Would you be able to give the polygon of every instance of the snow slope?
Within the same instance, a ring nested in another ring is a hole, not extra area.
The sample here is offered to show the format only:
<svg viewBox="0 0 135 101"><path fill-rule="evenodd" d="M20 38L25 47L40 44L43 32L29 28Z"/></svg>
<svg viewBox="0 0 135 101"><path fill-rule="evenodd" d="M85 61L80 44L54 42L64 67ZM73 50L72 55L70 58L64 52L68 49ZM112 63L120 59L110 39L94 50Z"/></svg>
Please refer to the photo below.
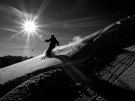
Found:
<svg viewBox="0 0 135 101"><path fill-rule="evenodd" d="M64 63L61 60L56 57L55 58L55 54L57 56L62 55L69 56L77 52L79 46L80 48L84 46L84 43L83 45L82 40L78 40L80 41L73 42L69 44L63 46L59 46L57 47L53 50L53 54L54 56L50 58L46 57L46 58L42 60L41 57L45 56L45 53L42 54L31 59L23 61L24 62L17 63L7 67L0 69L0 84L3 84L9 81L13 81L11 80L18 78L16 77L20 77L33 72L44 68L50 67Z"/></svg>
<svg viewBox="0 0 135 101"><path fill-rule="evenodd" d="M0 69L0 84L4 84L17 78L28 74L41 69L48 68L53 66L54 67L57 65L61 65L69 76L77 83L78 82L91 83L91 82L87 76L83 72L76 67L80 67L78 66L85 68L87 67L88 71L89 69L91 70L86 72L92 72L91 68L95 69L95 68L100 70L102 66L106 65L106 63L110 62L114 59L113 55L115 56L119 50L126 47L131 46L135 44L134 35L133 33L135 28L134 29L135 22L134 24L135 18L133 17L129 17L124 19L123 19L112 24L84 38L77 40L74 42L70 43L67 45L56 47L53 51L53 57L51 58L45 58L45 60L40 60L43 55L43 54L39 56L33 58L16 64ZM123 80L126 78L131 79L130 78L131 73L133 75L133 70L134 66L132 63L132 70L131 68L128 70L123 74L121 79ZM126 79L126 83L128 83L127 79ZM16 90L15 88L13 91ZM134 83L131 84L134 85ZM7 96L9 96L8 93ZM112 57L113 57L113 58L109 58ZM134 76L131 76L133 77L132 80Z"/></svg>
<svg viewBox="0 0 135 101"><path fill-rule="evenodd" d="M40 56L35 57L31 59L24 61L20 63L15 64L4 68L0 69L0 83L3 84L6 82L10 81L16 78L27 74L43 68L50 67L48 66L56 65L61 63L63 62L56 58L46 58L46 60L41 60L41 57L44 55L40 55Z"/></svg>

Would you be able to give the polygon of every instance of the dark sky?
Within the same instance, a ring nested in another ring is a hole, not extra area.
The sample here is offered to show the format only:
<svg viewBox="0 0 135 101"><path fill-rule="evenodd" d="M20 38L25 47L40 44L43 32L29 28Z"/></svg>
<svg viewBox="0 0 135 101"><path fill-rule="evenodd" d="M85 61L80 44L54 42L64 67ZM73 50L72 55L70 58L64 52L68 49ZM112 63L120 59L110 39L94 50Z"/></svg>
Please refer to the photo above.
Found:
<svg viewBox="0 0 135 101"><path fill-rule="evenodd" d="M49 38L51 34L53 34L57 37L61 44L62 45L71 42L73 37L78 36L83 37L88 35L121 18L129 15L134 14L135 9L134 8L134 2L130 0L0 0L0 56L9 55L17 55L22 56L20 55L27 56L29 51L29 56L33 55L34 56L41 54L48 47L48 43L45 43L40 47L36 50L32 52L31 49L38 45L43 39L44 38ZM22 33L16 35L16 33L20 31L20 26L15 22L19 22L21 18L18 12L25 12L28 14L37 14L35 13L39 11L40 11L38 22L39 25L42 25L41 31L38 32L38 34L43 37L39 38L35 36L34 37L30 36L29 41L29 45L28 47L27 35Z"/></svg>

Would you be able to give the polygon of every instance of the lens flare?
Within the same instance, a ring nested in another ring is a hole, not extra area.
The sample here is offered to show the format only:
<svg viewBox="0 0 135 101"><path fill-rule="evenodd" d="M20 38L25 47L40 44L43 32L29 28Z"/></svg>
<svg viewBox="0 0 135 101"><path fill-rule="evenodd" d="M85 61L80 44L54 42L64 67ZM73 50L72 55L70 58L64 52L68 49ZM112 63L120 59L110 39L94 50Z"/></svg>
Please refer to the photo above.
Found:
<svg viewBox="0 0 135 101"><path fill-rule="evenodd" d="M26 21L28 22L24 23L24 28L26 32L31 33L35 31L36 30L36 26L34 22L30 21Z"/></svg>
<svg viewBox="0 0 135 101"><path fill-rule="evenodd" d="M22 25L22 27L25 33L31 34L36 33L36 32L38 28L38 27L34 20L33 21L29 20L30 21L25 21Z"/></svg>
<svg viewBox="0 0 135 101"><path fill-rule="evenodd" d="M43 36L39 33L43 30L41 30L41 26L39 22L40 18L39 20L39 15L37 18L37 15L30 13L28 13L23 11L22 13L21 11L21 15L22 15L19 20L16 21L16 22L18 26L19 31L15 34L15 36L20 35L21 35L25 37L26 35L26 44L24 48L25 50L24 51L24 55L25 53L28 57L30 55L29 50L30 52L30 43L31 37L33 39L34 38L35 40L35 36L39 38L43 38L40 36Z"/></svg>

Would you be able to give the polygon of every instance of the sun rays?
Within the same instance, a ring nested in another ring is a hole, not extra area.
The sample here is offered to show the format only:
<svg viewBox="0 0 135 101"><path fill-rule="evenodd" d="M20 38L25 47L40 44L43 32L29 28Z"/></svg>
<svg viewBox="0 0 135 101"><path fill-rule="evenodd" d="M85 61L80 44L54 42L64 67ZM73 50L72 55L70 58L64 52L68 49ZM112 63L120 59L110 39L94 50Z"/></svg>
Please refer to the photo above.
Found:
<svg viewBox="0 0 135 101"><path fill-rule="evenodd" d="M97 26L97 24L96 23L92 23L92 20L98 18L102 16L85 17L81 18L75 18L63 20L57 20L57 16L56 19L54 19L53 18L55 18L55 14L51 13L49 13L54 15L47 15L48 14L49 14L47 10L48 7L51 6L50 8L55 9L53 5L51 4L53 0L44 0L39 3L36 5L34 1L29 1L31 5L30 6L24 2L23 0L18 2L20 7L6 6L4 10L5 11L10 15L13 15L14 18L9 20L12 20L13 26L6 28L8 27L0 27L0 29L5 30L13 34L10 39L18 39L17 41L21 39L24 43L25 41L24 53L28 55L29 55L30 49L34 47L34 44L35 40L43 39L43 37L45 37L53 33L53 34L58 33L58 32L57 28L63 28L68 31L69 29L73 29L74 30L77 28L90 27ZM61 12L57 15L61 16ZM70 14L72 13L68 12L70 16ZM53 16L52 19L50 16ZM35 39L35 38L39 38L40 39ZM32 47L31 43L33 44L33 46ZM57 31L56 33L53 31ZM56 29L57 30L54 30L52 29ZM44 11L46 10L47 12ZM49 19L48 16L50 17ZM62 34L61 32L60 34ZM34 6L31 6L32 5Z"/></svg>
<svg viewBox="0 0 135 101"><path fill-rule="evenodd" d="M37 26L35 22L33 21L27 21L22 24L22 28L24 29L25 33L32 34L36 32L37 28Z"/></svg>
<svg viewBox="0 0 135 101"><path fill-rule="evenodd" d="M20 32L27 35L27 34L31 36L38 35L38 31L40 31L40 25L36 22L38 22L36 18L34 16L30 17L32 16L27 16L29 17L22 18L20 22L17 22L19 25L21 29L21 31Z"/></svg>
<svg viewBox="0 0 135 101"><path fill-rule="evenodd" d="M20 5L22 9L20 10L16 8L12 7L9 8L12 10L12 14L15 14L16 15L18 19L15 22L17 26L17 32L11 37L13 38L17 37L26 36L26 44L24 48L24 55L25 53L28 57L29 55L30 48L29 44L30 46L30 41L31 37L35 38L36 37L40 38L41 40L42 36L41 32L46 32L43 29L44 26L39 23L40 21L40 16L43 12L47 6L48 6L51 1L52 0L44 0L39 8L37 12L27 12L24 3L21 3ZM31 9L30 11L32 11ZM22 4L24 5L21 5Z"/></svg>
<svg viewBox="0 0 135 101"><path fill-rule="evenodd" d="M11 22L12 20L13 26L7 27L0 27L1 31L2 30L8 31L9 34L9 31L12 35L13 34L10 39L24 40L23 41L23 42L25 41L24 51L23 54L24 52L23 56L24 55L30 56L29 55L31 49L29 48L31 48L30 43L32 39L39 38L41 40L43 37L44 36L43 33L45 34L48 32L44 30L45 26L40 24L41 20L41 16L46 8L47 8L52 1L53 0L44 0L37 6L34 5L36 4L32 1L30 1L33 6L29 6L23 1L18 2L19 6L19 8L18 8L11 6L1 6L0 4L0 10L2 10L8 14L13 16L15 18L11 19L13 18L10 18ZM36 8L36 10L33 9Z"/></svg>

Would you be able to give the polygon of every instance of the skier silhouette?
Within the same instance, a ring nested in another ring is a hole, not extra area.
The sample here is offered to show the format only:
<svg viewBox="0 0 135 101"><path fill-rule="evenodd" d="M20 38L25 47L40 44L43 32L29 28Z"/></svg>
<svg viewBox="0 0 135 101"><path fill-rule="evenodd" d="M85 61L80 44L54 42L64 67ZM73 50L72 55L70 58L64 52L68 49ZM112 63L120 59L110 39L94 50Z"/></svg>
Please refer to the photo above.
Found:
<svg viewBox="0 0 135 101"><path fill-rule="evenodd" d="M52 36L51 34L51 38L47 40L44 41L46 42L50 42L50 45L46 52L46 56L49 57L51 56L52 51L55 47L57 45L58 47L59 43L53 34Z"/></svg>

